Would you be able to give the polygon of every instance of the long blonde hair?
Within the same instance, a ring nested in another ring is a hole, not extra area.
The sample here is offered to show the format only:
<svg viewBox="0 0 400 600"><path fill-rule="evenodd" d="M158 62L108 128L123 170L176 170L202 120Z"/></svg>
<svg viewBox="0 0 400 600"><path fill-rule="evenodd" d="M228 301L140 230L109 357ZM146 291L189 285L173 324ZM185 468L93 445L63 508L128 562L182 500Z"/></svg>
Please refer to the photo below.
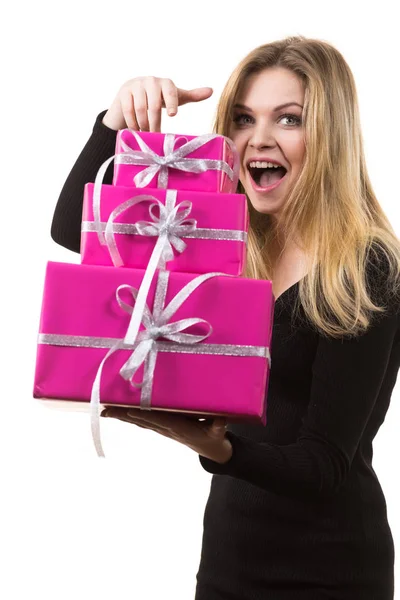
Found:
<svg viewBox="0 0 400 600"><path fill-rule="evenodd" d="M247 199L250 216L250 225L246 269L243 276L260 279L272 279L271 249L276 240L300 240L309 264L308 275L299 282L299 300L306 316L320 334L335 337L346 335L357 335L369 328L371 313L385 312L385 307L374 303L368 292L366 270L369 255L378 247L383 250L388 267L382 274L390 292L396 295L400 288L400 242L373 191L366 167L356 88L352 72L340 52L325 41L297 36L258 46L239 63L226 84L219 101L213 131L230 137L233 108L248 77L271 67L283 67L295 73L303 82L305 93L302 121L305 129L305 160L299 176L289 192L277 226L268 214L258 213ZM246 193L240 181L236 193Z"/></svg>

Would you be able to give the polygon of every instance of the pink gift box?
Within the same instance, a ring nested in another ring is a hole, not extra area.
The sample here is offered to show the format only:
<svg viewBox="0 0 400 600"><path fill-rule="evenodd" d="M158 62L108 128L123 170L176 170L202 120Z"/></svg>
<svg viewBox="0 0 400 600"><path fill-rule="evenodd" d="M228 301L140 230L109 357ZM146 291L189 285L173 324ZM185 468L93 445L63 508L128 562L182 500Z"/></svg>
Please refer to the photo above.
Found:
<svg viewBox="0 0 400 600"><path fill-rule="evenodd" d="M115 156L114 165L113 185L159 188L212 192L235 193L237 188L239 172L239 157L234 142L223 135L205 134L211 138L200 147L187 153L182 147L196 139L207 139L203 136L197 136L135 131L128 129L118 130L115 154L124 156ZM155 172L157 168L154 163L146 162L146 158L151 157L149 152L144 153L135 136L144 142L149 149L159 157L164 157L170 155L171 151L180 151L185 154L182 158L178 156L179 161L164 169L165 176L160 168ZM193 159L205 159L213 162L223 160L226 171L213 169L210 163L207 170L202 172L193 172L181 170L187 165L191 168L195 164ZM137 159L138 151L142 153L140 159L143 164L132 164ZM167 184L162 183L163 176L167 178ZM131 164L124 164L119 161L127 161ZM130 150L137 151L133 155Z"/></svg>
<svg viewBox="0 0 400 600"><path fill-rule="evenodd" d="M266 424L266 398L268 386L270 353L274 305L271 282L220 275L205 275L199 276L206 279L187 297L167 322L172 324L182 319L195 318L208 321L188 326L184 332L200 336L210 333L206 338L193 344L172 342L164 337L155 340L156 357L151 389L151 409L173 411L197 415L225 415L234 421ZM116 292L121 284L139 289L144 270L48 262L46 272L39 331L33 397L49 402L57 401L89 408L93 384L103 359L115 343L125 338L131 318L126 306L135 304L129 287L120 288L119 299L125 303L125 309L119 304ZM141 411L141 390L122 377L120 371L134 352L133 346L116 350L104 363L100 381L100 405L137 407ZM189 273L163 271L168 278L164 307L168 304L185 285L199 277ZM154 277L146 304L152 312L158 278ZM133 380L141 382L145 370L141 364ZM142 323L139 335L147 331Z"/></svg>
<svg viewBox="0 0 400 600"><path fill-rule="evenodd" d="M112 266L120 266L143 269L147 267L158 237L154 235L141 235L135 224L139 221L154 223L149 212L151 205L155 203L154 212L157 217L160 212L157 200L165 206L167 193L172 196L175 206L183 203L176 216L179 217L189 201L193 206L184 222L195 219L196 229L192 232L182 234L181 238L186 245L181 253L171 246L174 258L166 263L166 268L171 271L193 272L199 274L213 271L217 271L238 276L242 274L246 261L246 249L249 220L246 196L242 194L225 194L155 189L141 189L108 185L101 185L99 221L96 225L93 203L94 183L86 183L84 190L81 242L81 264ZM98 233L99 229L103 232L110 217L117 207L128 201L144 195L151 198L127 208L113 219L114 238L122 264L115 264L108 245L101 243Z"/></svg>

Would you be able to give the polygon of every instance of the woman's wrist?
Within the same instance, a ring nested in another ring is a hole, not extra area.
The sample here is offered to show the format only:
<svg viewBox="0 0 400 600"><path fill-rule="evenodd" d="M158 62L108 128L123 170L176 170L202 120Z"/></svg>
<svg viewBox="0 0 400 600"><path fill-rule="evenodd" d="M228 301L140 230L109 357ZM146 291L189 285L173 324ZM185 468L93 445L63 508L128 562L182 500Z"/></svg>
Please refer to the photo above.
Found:
<svg viewBox="0 0 400 600"><path fill-rule="evenodd" d="M122 115L120 106L117 106L114 102L108 110L102 119L102 123L110 129L117 131L126 128L126 124L125 120Z"/></svg>
<svg viewBox="0 0 400 600"><path fill-rule="evenodd" d="M223 447L222 456L220 461L216 461L222 464L226 463L231 459L233 452L233 448L231 443L229 439L225 438L223 441Z"/></svg>
<svg viewBox="0 0 400 600"><path fill-rule="evenodd" d="M225 437L221 444L219 444L217 449L210 452L205 453L201 452L200 455L207 459L211 460L220 464L224 464L228 462L231 458L233 453L233 448L231 443L229 439Z"/></svg>

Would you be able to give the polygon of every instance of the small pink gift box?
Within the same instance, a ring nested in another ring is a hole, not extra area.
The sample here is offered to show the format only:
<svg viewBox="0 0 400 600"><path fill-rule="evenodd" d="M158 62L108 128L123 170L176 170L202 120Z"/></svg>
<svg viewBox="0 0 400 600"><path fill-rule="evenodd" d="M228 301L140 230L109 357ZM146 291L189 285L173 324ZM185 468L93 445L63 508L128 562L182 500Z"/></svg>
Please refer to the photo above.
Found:
<svg viewBox="0 0 400 600"><path fill-rule="evenodd" d="M217 271L238 276L242 274L246 261L246 249L249 220L246 196L242 194L225 194L157 189L145 189L108 185L101 185L96 207L93 183L86 183L84 190L81 242L81 264L116 266L145 269L148 264L156 243L164 231L163 248L173 258L164 264L168 270L201 273Z"/></svg>
<svg viewBox="0 0 400 600"><path fill-rule="evenodd" d="M163 410L198 415L225 415L234 421L266 424L266 397L270 365L270 351L274 306L271 281L239 278L217 273L210 273L197 276L189 273L158 271L151 285L139 332L133 344L128 340L132 309L144 274L144 270L47 262L38 340L33 396L38 399L84 405L89 409L90 404L136 407L140 410Z"/></svg>
<svg viewBox="0 0 400 600"><path fill-rule="evenodd" d="M135 131L131 129L118 130L116 141L116 155L114 161L113 185L159 188L211 192L235 193L237 188L239 173L239 157L234 143L227 137L215 134L196 136Z"/></svg>

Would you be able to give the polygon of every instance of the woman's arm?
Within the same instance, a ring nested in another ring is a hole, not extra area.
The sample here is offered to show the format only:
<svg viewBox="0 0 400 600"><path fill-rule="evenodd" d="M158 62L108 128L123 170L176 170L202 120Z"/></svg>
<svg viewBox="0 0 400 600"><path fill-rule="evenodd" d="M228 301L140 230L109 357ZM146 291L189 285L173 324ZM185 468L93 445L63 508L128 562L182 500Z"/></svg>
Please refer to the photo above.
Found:
<svg viewBox="0 0 400 600"><path fill-rule="evenodd" d="M115 147L117 132L101 122L107 111L105 109L97 117L91 135L75 163L64 184L57 202L51 226L51 236L54 241L64 247L75 252L80 252L80 244L83 197L85 183L94 182L98 170L105 160L115 153ZM107 169L103 182L105 184L111 184L113 175L113 161Z"/></svg>

